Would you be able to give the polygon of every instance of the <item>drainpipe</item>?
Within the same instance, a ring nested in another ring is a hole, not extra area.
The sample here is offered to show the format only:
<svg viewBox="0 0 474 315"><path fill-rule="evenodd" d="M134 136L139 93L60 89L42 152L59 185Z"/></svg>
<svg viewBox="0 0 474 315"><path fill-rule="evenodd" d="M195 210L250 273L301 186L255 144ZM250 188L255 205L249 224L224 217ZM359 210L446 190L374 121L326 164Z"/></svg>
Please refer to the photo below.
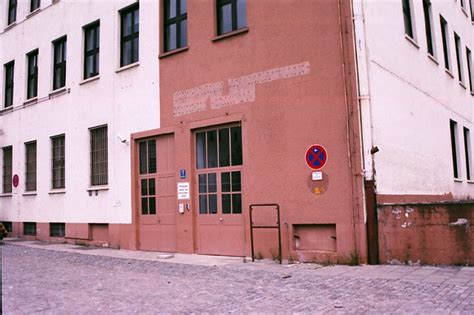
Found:
<svg viewBox="0 0 474 315"><path fill-rule="evenodd" d="M355 45L355 49L357 69L358 96L360 115L360 123L362 144L363 156L362 154L364 168L363 175L365 180L375 180L375 171L374 154L379 150L374 144L374 132L370 96L369 73L369 59L366 39L364 9L364 0L353 0L353 13Z"/></svg>

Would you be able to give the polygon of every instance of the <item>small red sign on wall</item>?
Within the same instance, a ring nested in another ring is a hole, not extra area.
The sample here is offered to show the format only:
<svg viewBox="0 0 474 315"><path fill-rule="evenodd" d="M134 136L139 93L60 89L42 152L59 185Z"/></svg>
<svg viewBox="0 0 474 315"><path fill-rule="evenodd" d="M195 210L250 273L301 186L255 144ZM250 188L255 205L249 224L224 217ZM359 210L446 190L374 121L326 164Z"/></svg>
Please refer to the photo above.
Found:
<svg viewBox="0 0 474 315"><path fill-rule="evenodd" d="M19 182L19 176L16 174L15 174L12 179L13 186L16 188L17 186L18 188Z"/></svg>

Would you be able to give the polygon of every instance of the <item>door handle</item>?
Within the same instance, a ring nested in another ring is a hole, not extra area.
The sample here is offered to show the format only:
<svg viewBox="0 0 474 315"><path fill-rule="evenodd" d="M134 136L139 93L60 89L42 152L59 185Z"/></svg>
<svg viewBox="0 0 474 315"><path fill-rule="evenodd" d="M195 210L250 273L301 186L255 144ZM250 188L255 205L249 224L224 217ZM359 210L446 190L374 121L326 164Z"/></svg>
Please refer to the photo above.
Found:
<svg viewBox="0 0 474 315"><path fill-rule="evenodd" d="M223 218L221 216L219 219L220 222L223 222Z"/></svg>

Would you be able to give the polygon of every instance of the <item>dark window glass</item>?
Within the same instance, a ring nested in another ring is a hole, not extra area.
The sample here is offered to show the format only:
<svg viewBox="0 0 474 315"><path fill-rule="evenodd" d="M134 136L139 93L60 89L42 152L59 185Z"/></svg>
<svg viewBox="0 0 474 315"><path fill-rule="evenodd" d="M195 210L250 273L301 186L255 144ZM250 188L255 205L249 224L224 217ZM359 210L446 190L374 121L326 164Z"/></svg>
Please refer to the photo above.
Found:
<svg viewBox="0 0 474 315"><path fill-rule="evenodd" d="M139 170L140 174L145 174L156 173L157 164L156 155L156 140L151 140L143 141L139 143Z"/></svg>
<svg viewBox="0 0 474 315"><path fill-rule="evenodd" d="M33 51L28 54L27 55L27 63L28 67L27 72L27 99L29 99L37 96L38 82L38 50Z"/></svg>
<svg viewBox="0 0 474 315"><path fill-rule="evenodd" d="M54 48L54 59L53 82L53 90L55 90L64 87L66 83L66 69L67 47L67 39L65 36L53 42Z"/></svg>
<svg viewBox="0 0 474 315"><path fill-rule="evenodd" d="M221 174L221 188L222 192L230 192L231 190L230 176L230 172L226 172Z"/></svg>
<svg viewBox="0 0 474 315"><path fill-rule="evenodd" d="M217 12L217 34L219 35L223 34L243 28L247 26L246 5L246 0L216 0Z"/></svg>
<svg viewBox="0 0 474 315"><path fill-rule="evenodd" d="M202 214L206 214L208 213L207 206L207 195L199 195L199 213Z"/></svg>
<svg viewBox="0 0 474 315"><path fill-rule="evenodd" d="M232 173L232 191L235 192L241 191L241 175L240 171L235 171L233 172Z"/></svg>
<svg viewBox="0 0 474 315"><path fill-rule="evenodd" d="M445 67L448 71L449 70L451 69L449 52L448 33L448 26L446 21L440 14L440 22L442 37L443 47L444 59Z"/></svg>
<svg viewBox="0 0 474 315"><path fill-rule="evenodd" d="M207 175L205 174L201 174L198 176L199 180L199 193L207 193Z"/></svg>
<svg viewBox="0 0 474 315"><path fill-rule="evenodd" d="M64 134L59 136L51 137L52 149L52 189L58 189L65 188L65 138Z"/></svg>
<svg viewBox="0 0 474 315"><path fill-rule="evenodd" d="M432 35L432 20L431 1L429 0L423 0L423 5L425 24L425 30L427 42L427 47L428 53L434 56L433 40Z"/></svg>
<svg viewBox="0 0 474 315"><path fill-rule="evenodd" d="M459 36L455 33L454 32L455 45L457 62L458 76L458 80L461 82L465 81L464 80L463 73L462 58L462 54L461 41Z"/></svg>
<svg viewBox="0 0 474 315"><path fill-rule="evenodd" d="M470 93L474 93L473 80L473 71L472 58L471 51L466 46L466 50L467 68L468 72L469 90L472 92Z"/></svg>
<svg viewBox="0 0 474 315"><path fill-rule="evenodd" d="M222 197L222 213L225 214L230 214L231 212L231 195L229 194L223 194Z"/></svg>
<svg viewBox="0 0 474 315"><path fill-rule="evenodd" d="M413 38L413 30L412 17L411 13L410 0L402 0L403 11L404 21L405 32L409 37Z"/></svg>
<svg viewBox="0 0 474 315"><path fill-rule="evenodd" d="M207 168L206 167L207 163L206 162L206 133L204 132L198 132L196 136L196 157L197 169Z"/></svg>
<svg viewBox="0 0 474 315"><path fill-rule="evenodd" d="M3 193L11 193L12 191L12 147L6 147L2 149L3 161L3 175L2 179Z"/></svg>
<svg viewBox="0 0 474 315"><path fill-rule="evenodd" d="M25 163L25 191L36 191L37 185L37 146L36 142L25 143L25 156L26 154Z"/></svg>
<svg viewBox="0 0 474 315"><path fill-rule="evenodd" d="M84 44L84 79L90 78L99 74L99 67L100 35L100 22L96 22L92 24L84 27L84 37L85 35Z"/></svg>
<svg viewBox="0 0 474 315"><path fill-rule="evenodd" d="M8 11L8 26L16 21L17 3L17 0L9 0Z"/></svg>
<svg viewBox="0 0 474 315"><path fill-rule="evenodd" d="M147 172L147 142L145 141L139 143L139 173L142 174L146 174Z"/></svg>
<svg viewBox="0 0 474 315"><path fill-rule="evenodd" d="M241 196L241 194L232 194L232 213L237 214L238 214L242 213Z"/></svg>
<svg viewBox="0 0 474 315"><path fill-rule="evenodd" d="M164 23L164 50L165 52L173 50L179 48L187 46L187 9L186 0L165 0L164 3L165 10Z"/></svg>
<svg viewBox="0 0 474 315"><path fill-rule="evenodd" d="M53 237L65 237L65 223L50 223L50 236Z"/></svg>
<svg viewBox="0 0 474 315"><path fill-rule="evenodd" d="M470 0L470 5L471 17L471 21L474 22L474 0Z"/></svg>
<svg viewBox="0 0 474 315"><path fill-rule="evenodd" d="M105 127L101 127L90 129L91 139L91 186L104 185L108 185L108 145L107 126L103 126Z"/></svg>
<svg viewBox="0 0 474 315"><path fill-rule="evenodd" d="M4 65L5 77L5 90L4 88L5 93L4 106L5 108L9 107L13 105L13 101L14 81L14 61L12 61Z"/></svg>
<svg viewBox="0 0 474 315"><path fill-rule="evenodd" d="M457 141L457 124L454 120L450 120L450 126L451 146L452 154L453 170L453 174L455 178L459 178L458 161L457 150L458 146Z"/></svg>
<svg viewBox="0 0 474 315"><path fill-rule="evenodd" d="M241 128L240 126L238 127L232 127L231 130L231 140L232 164L233 166L238 165L242 165L243 161L242 160L242 141Z"/></svg>
<svg viewBox="0 0 474 315"><path fill-rule="evenodd" d="M30 0L30 12L32 12L39 8L41 4L41 1L39 0Z"/></svg>
<svg viewBox="0 0 474 315"><path fill-rule="evenodd" d="M141 199L142 203L141 205L142 209L142 213L143 215L147 215L148 213L148 198L146 197L142 197Z"/></svg>
<svg viewBox="0 0 474 315"><path fill-rule="evenodd" d="M140 183L141 199L141 211L142 215L152 215L156 214L156 193L155 178L150 178L148 179L141 179Z"/></svg>
<svg viewBox="0 0 474 315"><path fill-rule="evenodd" d="M220 129L219 132L219 166L221 167L225 167L230 165L230 147L229 143L230 141L229 132L229 128L224 128L226 129Z"/></svg>
<svg viewBox="0 0 474 315"><path fill-rule="evenodd" d="M217 194L210 194L209 197L209 213L212 214L216 214L217 212Z"/></svg>
<svg viewBox="0 0 474 315"><path fill-rule="evenodd" d="M139 59L139 7L138 3L125 9L121 10L121 57L120 66L124 66L138 61Z"/></svg>
<svg viewBox="0 0 474 315"><path fill-rule="evenodd" d="M463 129L464 143L465 154L466 168L466 174L467 180L471 180L471 154L470 135L470 131L468 128L464 127Z"/></svg>
<svg viewBox="0 0 474 315"><path fill-rule="evenodd" d="M154 197L150 197L149 200L149 214L152 215L156 214L156 198Z"/></svg>
<svg viewBox="0 0 474 315"><path fill-rule="evenodd" d="M34 222L24 222L23 225L23 235L30 236L36 236L36 223Z"/></svg>
<svg viewBox="0 0 474 315"><path fill-rule="evenodd" d="M147 179L142 179L141 182L141 195L144 196L148 195L148 190Z"/></svg>
<svg viewBox="0 0 474 315"><path fill-rule="evenodd" d="M208 131L207 134L207 150L208 164L208 168L218 167L217 166L217 160L218 162L217 155L217 132L218 131L214 130L212 131Z"/></svg>

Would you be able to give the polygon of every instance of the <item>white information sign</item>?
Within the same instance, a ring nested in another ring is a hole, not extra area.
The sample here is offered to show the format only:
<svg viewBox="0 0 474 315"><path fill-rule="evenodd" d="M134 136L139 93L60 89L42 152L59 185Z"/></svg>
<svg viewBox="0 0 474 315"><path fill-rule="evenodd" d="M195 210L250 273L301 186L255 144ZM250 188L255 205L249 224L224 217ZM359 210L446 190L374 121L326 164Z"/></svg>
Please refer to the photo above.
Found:
<svg viewBox="0 0 474 315"><path fill-rule="evenodd" d="M312 172L312 180L315 181L319 181L323 180L323 173L320 171L315 171L317 172Z"/></svg>
<svg viewBox="0 0 474 315"><path fill-rule="evenodd" d="M177 184L178 198L178 200L181 200L190 199L190 183L188 182L182 182Z"/></svg>

